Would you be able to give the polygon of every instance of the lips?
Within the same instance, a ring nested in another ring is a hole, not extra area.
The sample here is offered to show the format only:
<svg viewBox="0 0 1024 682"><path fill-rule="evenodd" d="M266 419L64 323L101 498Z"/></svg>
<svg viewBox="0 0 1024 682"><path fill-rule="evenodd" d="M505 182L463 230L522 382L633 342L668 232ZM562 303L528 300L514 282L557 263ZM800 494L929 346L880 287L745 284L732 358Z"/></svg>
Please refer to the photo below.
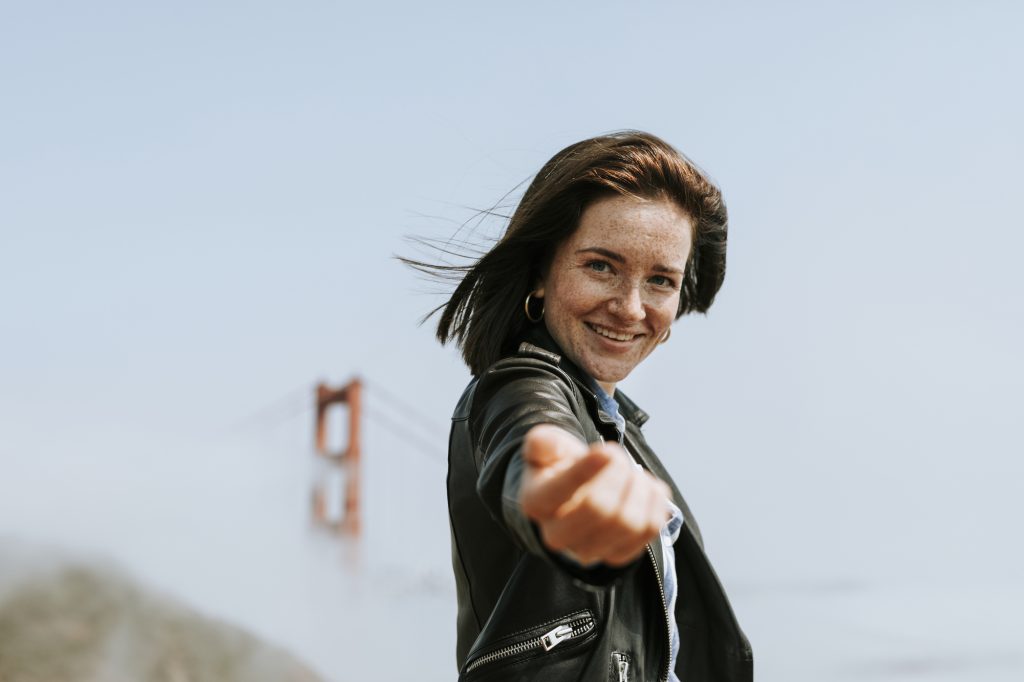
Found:
<svg viewBox="0 0 1024 682"><path fill-rule="evenodd" d="M588 328L604 338L620 342L627 342L632 341L644 334L616 331L612 329L587 322L586 324Z"/></svg>

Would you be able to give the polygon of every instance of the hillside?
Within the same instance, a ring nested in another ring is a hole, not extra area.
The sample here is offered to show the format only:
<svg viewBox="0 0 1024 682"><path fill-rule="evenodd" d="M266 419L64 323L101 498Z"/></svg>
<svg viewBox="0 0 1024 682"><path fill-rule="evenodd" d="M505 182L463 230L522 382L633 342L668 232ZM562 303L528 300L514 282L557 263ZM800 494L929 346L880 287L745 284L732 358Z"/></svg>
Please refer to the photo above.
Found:
<svg viewBox="0 0 1024 682"><path fill-rule="evenodd" d="M240 628L200 615L168 597L150 592L115 568L96 562L71 559L0 546L0 681L5 682L271 682L318 682L319 677L283 650L259 640Z"/></svg>

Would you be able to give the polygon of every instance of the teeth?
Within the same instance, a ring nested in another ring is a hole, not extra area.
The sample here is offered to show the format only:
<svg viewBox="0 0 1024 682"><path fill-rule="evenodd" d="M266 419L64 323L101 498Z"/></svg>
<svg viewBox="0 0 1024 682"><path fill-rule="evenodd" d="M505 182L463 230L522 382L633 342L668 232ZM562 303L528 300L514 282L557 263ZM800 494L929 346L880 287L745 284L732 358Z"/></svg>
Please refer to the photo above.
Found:
<svg viewBox="0 0 1024 682"><path fill-rule="evenodd" d="M592 329L599 334L608 338L619 341L630 341L635 336L630 334L621 334L595 325L591 325Z"/></svg>

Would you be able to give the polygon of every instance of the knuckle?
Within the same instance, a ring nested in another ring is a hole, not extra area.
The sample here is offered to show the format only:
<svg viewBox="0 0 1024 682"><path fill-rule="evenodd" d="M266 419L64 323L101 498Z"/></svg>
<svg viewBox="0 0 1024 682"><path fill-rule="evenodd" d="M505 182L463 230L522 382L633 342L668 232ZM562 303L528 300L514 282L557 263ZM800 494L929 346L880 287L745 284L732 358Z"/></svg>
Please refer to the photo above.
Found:
<svg viewBox="0 0 1024 682"><path fill-rule="evenodd" d="M543 526L541 530L542 539L547 547L553 550L560 551L568 548L568 539L565 533L556 528L552 528L548 526Z"/></svg>
<svg viewBox="0 0 1024 682"><path fill-rule="evenodd" d="M539 502L534 495L527 494L520 496L520 506L524 514L529 517L536 519L543 516Z"/></svg>
<svg viewBox="0 0 1024 682"><path fill-rule="evenodd" d="M624 537L632 539L636 539L642 537L646 531L646 519L642 518L635 514L624 514L617 524L620 534Z"/></svg>
<svg viewBox="0 0 1024 682"><path fill-rule="evenodd" d="M613 505L606 501L602 501L596 505L593 511L594 523L599 527L607 531L617 529L621 524L621 519Z"/></svg>
<svg viewBox="0 0 1024 682"><path fill-rule="evenodd" d="M602 444L597 444L593 446L588 455L594 465L602 468L606 466L611 466L614 462L613 454Z"/></svg>
<svg viewBox="0 0 1024 682"><path fill-rule="evenodd" d="M659 532L657 528L653 528L649 525L645 523L641 523L637 528L633 536L636 545L641 546L646 545Z"/></svg>

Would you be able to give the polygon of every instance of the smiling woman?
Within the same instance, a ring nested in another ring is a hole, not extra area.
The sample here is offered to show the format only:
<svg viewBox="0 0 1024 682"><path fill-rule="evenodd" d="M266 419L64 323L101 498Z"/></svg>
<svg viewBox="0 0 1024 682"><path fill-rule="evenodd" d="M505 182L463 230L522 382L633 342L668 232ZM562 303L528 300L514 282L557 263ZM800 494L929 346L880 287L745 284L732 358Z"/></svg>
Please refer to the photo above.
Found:
<svg viewBox="0 0 1024 682"><path fill-rule="evenodd" d="M566 356L591 377L611 396L617 383L623 379L666 338L679 306L680 286L692 243L693 221L676 203L666 199L641 199L625 196L614 196L596 201L584 210L577 229L557 249L546 274L541 277L532 295L544 302L545 327Z"/></svg>
<svg viewBox="0 0 1024 682"><path fill-rule="evenodd" d="M454 411L449 447L448 493L453 561L458 597L457 652L460 680L657 680L745 682L752 680L752 652L703 549L701 534L685 500L639 430L648 417L617 386L669 336L672 321L686 312L707 310L721 285L725 270L726 210L719 191L695 165L661 139L646 133L630 131L583 140L559 152L541 169L525 193L499 242L471 266L456 269L463 277L442 311L437 332L442 344L456 339L474 376ZM454 268L405 261L429 272L449 274Z"/></svg>

